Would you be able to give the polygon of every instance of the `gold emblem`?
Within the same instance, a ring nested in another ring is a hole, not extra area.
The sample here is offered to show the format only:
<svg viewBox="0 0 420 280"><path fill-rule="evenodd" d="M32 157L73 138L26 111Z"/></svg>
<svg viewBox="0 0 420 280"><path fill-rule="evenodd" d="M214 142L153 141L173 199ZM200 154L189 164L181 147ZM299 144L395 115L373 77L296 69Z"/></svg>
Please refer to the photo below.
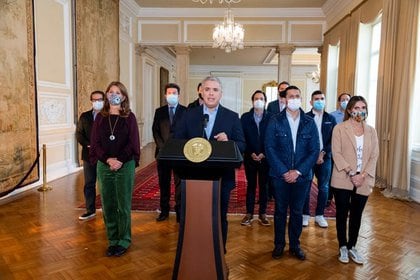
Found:
<svg viewBox="0 0 420 280"><path fill-rule="evenodd" d="M191 139L185 143L183 151L184 152L184 156L190 161L195 163L199 163L204 161L208 159L211 154L212 150L212 148L210 142L206 139L198 137Z"/></svg>

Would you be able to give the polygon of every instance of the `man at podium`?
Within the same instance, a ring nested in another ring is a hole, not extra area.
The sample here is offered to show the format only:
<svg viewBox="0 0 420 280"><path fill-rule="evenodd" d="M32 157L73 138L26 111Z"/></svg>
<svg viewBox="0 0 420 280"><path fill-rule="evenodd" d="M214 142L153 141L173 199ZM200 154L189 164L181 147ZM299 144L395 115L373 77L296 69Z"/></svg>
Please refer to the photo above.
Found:
<svg viewBox="0 0 420 280"><path fill-rule="evenodd" d="M202 95L204 103L201 105L190 109L184 114L182 119L176 126L174 134L174 138L181 139L189 139L197 137L202 137L212 141L226 141L231 140L235 142L242 154L245 148L245 140L240 120L238 114L220 105L220 101L222 97L222 88L220 80L217 77L209 76L202 81ZM221 215L221 226L224 249L226 254L226 244L228 227L227 214L231 190L235 188L235 172L234 168L229 168L222 174L221 184L220 203L221 207L220 211Z"/></svg>

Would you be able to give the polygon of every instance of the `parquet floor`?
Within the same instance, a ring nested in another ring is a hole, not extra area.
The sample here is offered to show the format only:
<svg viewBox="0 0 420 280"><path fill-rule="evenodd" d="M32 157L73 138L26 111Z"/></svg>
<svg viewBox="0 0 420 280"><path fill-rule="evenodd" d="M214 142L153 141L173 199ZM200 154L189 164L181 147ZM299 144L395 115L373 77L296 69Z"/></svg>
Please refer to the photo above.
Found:
<svg viewBox="0 0 420 280"><path fill-rule="evenodd" d="M36 189L26 192L6 201L0 201L0 279L151 279L171 279L176 247L178 228L173 215L168 222L155 223L156 213L145 213L133 212L132 217L133 243L127 254L119 258L107 258L104 254L107 244L101 212L91 221L79 222L77 218L83 211L75 208L83 202L83 178L82 171L49 183L54 190L40 194ZM230 279L420 279L420 204L411 203L388 199L375 190L369 199L364 216L358 246L367 259L367 263L362 266L352 263L342 264L337 261L337 245L334 220L329 220L329 229L316 228L312 219L309 227L304 229L301 239L302 247L307 254L307 260L302 262L290 257L286 254L281 260L274 260L270 257L273 244L273 227L262 227L255 221L251 227L244 227L240 225L241 216L229 216L229 231L226 260L230 270ZM142 152L142 167L153 159L153 146L147 146Z"/></svg>

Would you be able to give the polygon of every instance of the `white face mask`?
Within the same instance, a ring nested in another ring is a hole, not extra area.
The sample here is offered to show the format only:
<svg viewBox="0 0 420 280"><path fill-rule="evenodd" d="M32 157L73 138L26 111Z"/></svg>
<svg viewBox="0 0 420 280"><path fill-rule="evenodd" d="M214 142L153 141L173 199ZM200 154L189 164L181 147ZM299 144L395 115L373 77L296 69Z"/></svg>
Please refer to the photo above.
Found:
<svg viewBox="0 0 420 280"><path fill-rule="evenodd" d="M296 111L297 110L301 107L301 99L299 98L295 98L297 99L289 99L287 103L287 108L292 111Z"/></svg>
<svg viewBox="0 0 420 280"><path fill-rule="evenodd" d="M254 103L254 108L257 109L264 109L265 105L265 102L262 100L255 100Z"/></svg>
<svg viewBox="0 0 420 280"><path fill-rule="evenodd" d="M178 99L179 99L177 94L168 94L167 96L166 94L166 99L167 103L171 106L173 106L177 105L178 101Z"/></svg>
<svg viewBox="0 0 420 280"><path fill-rule="evenodd" d="M92 106L95 111L99 111L102 110L102 109L104 105L104 101L94 101L92 104Z"/></svg>

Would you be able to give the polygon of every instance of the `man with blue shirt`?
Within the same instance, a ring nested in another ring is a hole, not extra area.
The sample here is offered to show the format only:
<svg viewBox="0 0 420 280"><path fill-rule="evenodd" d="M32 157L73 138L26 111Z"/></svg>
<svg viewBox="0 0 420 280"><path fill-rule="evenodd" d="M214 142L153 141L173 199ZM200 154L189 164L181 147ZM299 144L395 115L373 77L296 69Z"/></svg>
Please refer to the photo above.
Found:
<svg viewBox="0 0 420 280"><path fill-rule="evenodd" d="M351 95L347 93L342 93L338 96L337 103L337 110L333 112L329 113L335 118L337 124L343 122L345 110L347 106L347 104L351 97Z"/></svg>
<svg viewBox="0 0 420 280"><path fill-rule="evenodd" d="M301 108L301 91L295 86L289 86L286 90L286 109L272 117L269 122L266 131L265 147L266 155L270 168L269 175L272 181L275 201L274 228L274 249L272 252L272 256L275 260L282 257L286 243L286 238L285 240L288 209L290 210L290 214L288 226L289 244L289 253L300 260L304 260L306 258L305 254L301 248L299 239L302 231L302 216L303 208L309 184L312 179L312 169L319 155L319 140L317 128L313 119L306 115Z"/></svg>
<svg viewBox="0 0 420 280"><path fill-rule="evenodd" d="M322 91L318 90L312 93L310 102L312 106L312 110L305 114L314 119L318 133L320 146L319 147L319 154L316 163L313 168L313 172L317 179L318 192L315 216L315 222L320 228L328 228L328 223L324 217L324 211L327 203L332 167L331 141L333 128L336 124L335 118L331 115L324 111L325 107L325 96ZM309 207L310 201L310 189L313 181L310 181L303 212L303 220L302 222L304 227L308 226L310 215Z"/></svg>
<svg viewBox="0 0 420 280"><path fill-rule="evenodd" d="M210 76L204 79L202 83L202 95L204 103L199 106L191 108L185 113L181 121L176 127L174 136L178 139L191 139L197 137L204 137L211 141L226 141L231 140L235 142L241 152L245 151L245 139L240 120L238 114L222 106L220 103L222 96L222 89L220 80L216 77ZM228 228L227 215L229 201L231 192L235 186L235 168L229 168L224 171L221 180L220 206L221 218L221 225L224 248L226 253L226 244ZM206 124L203 131L203 116L209 117L205 120Z"/></svg>

